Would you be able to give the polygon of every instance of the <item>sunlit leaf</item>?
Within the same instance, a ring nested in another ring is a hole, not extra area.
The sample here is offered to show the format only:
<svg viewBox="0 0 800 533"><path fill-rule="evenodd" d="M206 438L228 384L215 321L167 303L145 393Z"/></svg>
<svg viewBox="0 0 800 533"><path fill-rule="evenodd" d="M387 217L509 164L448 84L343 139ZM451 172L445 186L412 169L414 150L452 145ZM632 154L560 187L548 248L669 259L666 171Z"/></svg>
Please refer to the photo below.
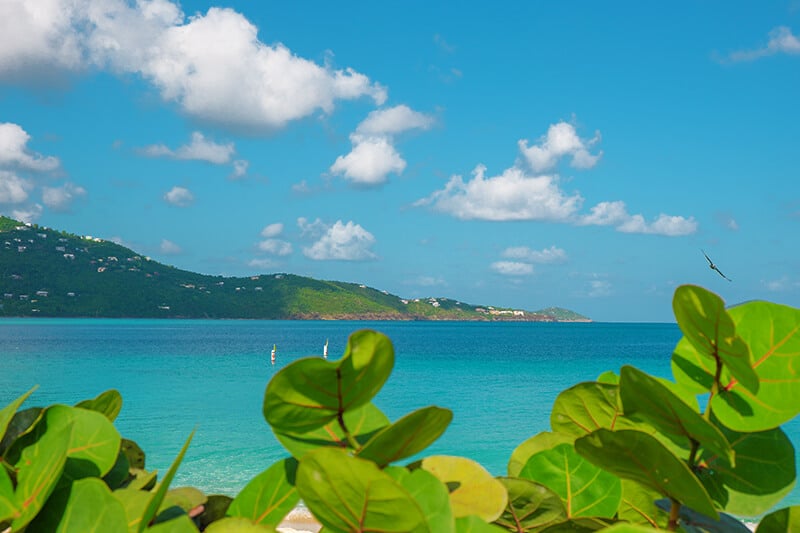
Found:
<svg viewBox="0 0 800 533"><path fill-rule="evenodd" d="M0 411L0 440L4 437L10 423L19 408L22 404L36 389L35 386L28 391L14 400Z"/></svg>
<svg viewBox="0 0 800 533"><path fill-rule="evenodd" d="M141 533L155 516L162 503L172 481L194 435L194 429L187 439L181 450L156 490L153 494L151 499L142 516L141 522L139 525L139 532Z"/></svg>
<svg viewBox="0 0 800 533"><path fill-rule="evenodd" d="M757 528L755 533L792 533L800 531L800 505L788 507L780 509L768 514L762 518Z"/></svg>
<svg viewBox="0 0 800 533"><path fill-rule="evenodd" d="M85 400L78 403L76 407L82 408L98 412L106 416L112 422L115 420L122 408L122 395L116 390L111 389L102 393L95 398L90 400Z"/></svg>
<svg viewBox="0 0 800 533"><path fill-rule="evenodd" d="M456 524L455 529L456 533L502 533L506 531L498 526L488 523L476 516L470 515L471 516L460 517L456 519Z"/></svg>
<svg viewBox="0 0 800 533"><path fill-rule="evenodd" d="M615 385L592 382L584 382L571 387L560 393L555 400L550 419L551 426L554 432L569 435L574 438L586 435L599 428L616 429L618 424L626 424L625 420L621 419L622 412L617 399L619 387Z"/></svg>
<svg viewBox="0 0 800 533"><path fill-rule="evenodd" d="M549 525L539 530L538 533L589 533L600 530L605 530L616 521L613 519L594 517L577 517L560 522L555 524Z"/></svg>
<svg viewBox="0 0 800 533"><path fill-rule="evenodd" d="M425 449L439 437L445 431L452 419L452 411L434 406L430 406L410 413L389 426L382 429L359 450L357 455L362 458L371 460L381 467L416 454Z"/></svg>
<svg viewBox="0 0 800 533"><path fill-rule="evenodd" d="M119 532L127 530L125 510L122 505L112 494L106 485L100 480L96 478L86 478L74 482L68 487L53 494L42 511L30 525L28 529L32 531L51 531L57 533L84 533L93 531L112 532Z"/></svg>
<svg viewBox="0 0 800 533"><path fill-rule="evenodd" d="M116 463L120 448L121 437L111 421L102 414L94 411L62 405L53 405L46 409L45 416L48 430L63 427L71 427L67 464L65 466L65 474L68 479L77 479L94 476L101 477L107 473Z"/></svg>
<svg viewBox="0 0 800 533"><path fill-rule="evenodd" d="M529 530L566 519L567 513L560 496L545 486L527 479L504 477L497 478L505 487L508 493L508 502L505 512L494 522L512 531L520 529Z"/></svg>
<svg viewBox="0 0 800 533"><path fill-rule="evenodd" d="M529 458L519 477L541 483L555 492L562 500L569 518L588 516L612 517L616 514L621 498L621 480L614 475L603 470L577 453L572 444L561 444L551 449L536 453Z"/></svg>
<svg viewBox="0 0 800 533"><path fill-rule="evenodd" d="M611 431L602 429L575 441L575 448L579 454L598 466L623 478L639 482L656 490L661 494L681 502L715 519L719 517L707 492L684 462L677 457L655 438L643 432L632 430Z"/></svg>
<svg viewBox="0 0 800 533"><path fill-rule="evenodd" d="M257 523L273 526L277 526L299 501L299 496L295 486L297 463L296 459L285 459L274 464L251 480L232 501L226 513L230 516L239 516L247 518Z"/></svg>
<svg viewBox="0 0 800 533"><path fill-rule="evenodd" d="M132 533L138 532L144 514L150 502L152 496L151 492L130 488L124 488L113 491L113 495L122 505L125 511L128 531Z"/></svg>
<svg viewBox="0 0 800 533"><path fill-rule="evenodd" d="M415 500L420 507L431 532L436 533L451 533L455 531L455 521L450 504L448 488L432 474L422 469L409 470L403 467L387 467L384 471L403 486Z"/></svg>
<svg viewBox="0 0 800 533"><path fill-rule="evenodd" d="M210 524L205 530L206 533L276 533L276 529L272 527L261 524L257 524L243 517L228 517Z"/></svg>
<svg viewBox="0 0 800 533"><path fill-rule="evenodd" d="M546 432L542 432L524 441L514 450L511 455L508 466L508 473L509 477L518 477L520 472L531 456L542 451L548 450L565 443L570 444L574 441L574 438L561 433Z"/></svg>
<svg viewBox="0 0 800 533"><path fill-rule="evenodd" d="M629 479L622 479L622 498L618 512L618 519L637 524L646 525L653 528L666 528L669 519L668 514L659 508L655 502L663 497L659 492L652 488Z"/></svg>

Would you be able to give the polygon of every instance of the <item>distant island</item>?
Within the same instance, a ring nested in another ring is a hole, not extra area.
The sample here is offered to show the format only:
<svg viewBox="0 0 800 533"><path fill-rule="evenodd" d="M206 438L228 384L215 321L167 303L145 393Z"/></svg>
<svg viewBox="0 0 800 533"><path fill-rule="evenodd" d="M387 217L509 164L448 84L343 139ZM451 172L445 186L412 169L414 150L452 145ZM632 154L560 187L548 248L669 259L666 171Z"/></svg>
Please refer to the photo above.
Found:
<svg viewBox="0 0 800 533"><path fill-rule="evenodd" d="M484 305L473 305L442 297L406 299L360 284L321 280L284 273L238 277L210 276L179 269L152 260L116 243L90 236L80 236L0 216L0 317L199 318L246 319L339 320L413 320L591 322L589 318L569 310L556 307L533 311Z"/></svg>

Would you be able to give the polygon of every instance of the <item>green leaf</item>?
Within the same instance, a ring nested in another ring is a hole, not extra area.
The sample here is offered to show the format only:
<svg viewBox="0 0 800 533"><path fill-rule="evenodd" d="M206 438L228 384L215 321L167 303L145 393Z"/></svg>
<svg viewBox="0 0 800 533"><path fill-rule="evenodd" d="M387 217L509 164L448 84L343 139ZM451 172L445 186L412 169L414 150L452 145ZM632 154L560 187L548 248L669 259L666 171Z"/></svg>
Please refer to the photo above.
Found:
<svg viewBox="0 0 800 533"><path fill-rule="evenodd" d="M171 483L194 435L194 429L187 439L181 450L156 490L146 508L142 516L138 531L141 533L146 528L156 515L156 513L160 508Z"/></svg>
<svg viewBox="0 0 800 533"><path fill-rule="evenodd" d="M800 505L786 507L775 511L763 517L758 526L755 533L791 533L800 531Z"/></svg>
<svg viewBox="0 0 800 533"><path fill-rule="evenodd" d="M198 529L187 515L181 515L169 520L155 524L147 528L146 531L150 533L197 533Z"/></svg>
<svg viewBox="0 0 800 533"><path fill-rule="evenodd" d="M127 529L125 510L121 504L102 481L96 478L87 478L73 482L70 487L53 494L42 511L26 530L32 533L36 531L62 533L83 533L93 531L121 532Z"/></svg>
<svg viewBox="0 0 800 533"><path fill-rule="evenodd" d="M503 485L483 468L480 464L472 460L460 457L446 456L431 456L425 458L419 463L423 469L433 474L450 489L450 502L453 514L456 518L475 515L487 522L492 522L501 516L507 505L508 495Z"/></svg>
<svg viewBox="0 0 800 533"><path fill-rule="evenodd" d="M620 394L625 415L642 418L668 436L681 439L683 444L688 446L690 441L698 442L703 448L723 458L730 463L734 463L734 455L731 446L721 431L689 406L659 381L634 367L626 365L621 368Z"/></svg>
<svg viewBox="0 0 800 533"><path fill-rule="evenodd" d="M0 442L0 455L13 462L12 458L18 457L19 448L18 441L33 431L35 427L44 415L44 409L39 407L34 407L22 410L14 414L6 429L5 434Z"/></svg>
<svg viewBox="0 0 800 533"><path fill-rule="evenodd" d="M299 496L295 486L295 482L297 467L297 462L294 458L278 461L251 480L234 499L228 508L227 515L232 516L238 516L248 518L254 522L271 526L277 526L299 501Z"/></svg>
<svg viewBox="0 0 800 533"><path fill-rule="evenodd" d="M623 478L639 482L656 490L661 494L681 502L714 519L719 517L707 492L683 461L676 456L655 438L641 431L631 430L612 431L601 429L575 441L575 448L579 454L598 466Z"/></svg>
<svg viewBox="0 0 800 533"><path fill-rule="evenodd" d="M668 515L654 503L663 496L652 488L629 479L622 479L622 498L617 515L620 520L637 524L648 525L649 527L665 529L669 519Z"/></svg>
<svg viewBox="0 0 800 533"><path fill-rule="evenodd" d="M21 529L37 515L54 489L63 471L67 458L67 454L70 438L70 427L63 427L57 430L37 430L36 440L22 449L18 460L14 465L17 470L17 485L15 493L15 511L12 522L12 530L16 531Z"/></svg>
<svg viewBox="0 0 800 533"><path fill-rule="evenodd" d="M130 468L145 470L145 452L139 447L137 443L129 439L123 438L120 446L121 450L125 455L129 462Z"/></svg>
<svg viewBox="0 0 800 533"><path fill-rule="evenodd" d="M140 529L142 518L150 502L152 495L150 492L131 488L124 488L113 491L113 496L123 505L126 515L127 530L131 533L137 533Z"/></svg>
<svg viewBox="0 0 800 533"><path fill-rule="evenodd" d="M692 285L683 285L676 289L673 299L673 308L679 327L696 351L695 357L715 361L719 359L724 365L727 371L749 391L756 393L759 388L759 381L752 367L752 360L747 345L737 333L734 322L725 309L723 299L703 288Z"/></svg>
<svg viewBox="0 0 800 533"><path fill-rule="evenodd" d="M17 508L15 498L13 485L6 468L0 463L0 523L5 521L13 516Z"/></svg>
<svg viewBox="0 0 800 533"><path fill-rule="evenodd" d="M410 413L389 426L381 430L358 451L357 455L362 458L372 460L381 468L394 462L414 455L422 451L437 439L445 431L452 419L452 411L434 406L430 406Z"/></svg>
<svg viewBox="0 0 800 533"><path fill-rule="evenodd" d="M226 495L214 494L208 496L202 512L193 519L202 532L212 523L225 518L228 509L233 499Z"/></svg>
<svg viewBox="0 0 800 533"><path fill-rule="evenodd" d="M111 422L103 415L94 411L62 405L54 405L46 408L45 417L48 430L64 427L71 428L67 463L65 467L65 477L72 480L88 477L101 477L110 471L116 462L120 448L121 437Z"/></svg>
<svg viewBox="0 0 800 533"><path fill-rule="evenodd" d="M210 524L205 530L206 533L276 533L276 529L272 527L261 524L256 524L245 518L241 517L228 517Z"/></svg>
<svg viewBox="0 0 800 533"><path fill-rule="evenodd" d="M420 507L431 532L438 533L453 533L455 529L455 521L449 501L449 493L447 487L437 478L432 474L422 469L418 469L411 471L403 467L387 467L384 471L403 486L415 500Z"/></svg>
<svg viewBox="0 0 800 533"><path fill-rule="evenodd" d="M619 523L613 525L609 527L602 530L606 533L652 533L652 528L644 527L643 526L634 524Z"/></svg>
<svg viewBox="0 0 800 533"><path fill-rule="evenodd" d="M308 358L295 361L278 372L269 383L266 390L263 408L264 417L277 433L301 434L324 426L346 411L359 407L370 401L381 388L391 372L394 362L394 350L387 336L368 330L361 330L350 335L344 356L339 361L331 362L317 358Z"/></svg>
<svg viewBox="0 0 800 533"><path fill-rule="evenodd" d="M497 478L504 486L508 493L508 503L505 510L495 523L512 531L521 529L527 531L553 523L562 521L567 518L567 512L559 495L543 485L526 479L506 477Z"/></svg>
<svg viewBox="0 0 800 533"><path fill-rule="evenodd" d="M322 446L333 446L343 448L349 448L350 444L341 427L338 420L334 419L321 427L298 435L274 432L277 439L295 458L300 459L307 452ZM358 408L346 411L343 416L344 423L348 430L361 445L365 444L377 431L390 425L389 419L372 402L368 403Z"/></svg>
<svg viewBox="0 0 800 533"><path fill-rule="evenodd" d="M474 515L456 518L455 527L456 533L502 533L506 531L497 526L488 523Z"/></svg>
<svg viewBox="0 0 800 533"><path fill-rule="evenodd" d="M600 530L605 530L616 521L612 519L595 517L578 517L544 527L538 533L588 533ZM634 527L641 527L639 526L631 526Z"/></svg>
<svg viewBox="0 0 800 533"><path fill-rule="evenodd" d="M103 478L103 479L112 491L124 485L130 478L130 465L126 456L121 449L118 453L117 460L111 469Z"/></svg>
<svg viewBox="0 0 800 533"><path fill-rule="evenodd" d="M33 387L27 392L17 398L1 410L0 411L0 439L2 439L5 435L9 425L17 411L24 401L35 391L37 387Z"/></svg>
<svg viewBox="0 0 800 533"><path fill-rule="evenodd" d="M606 371L601 373L596 380L597 382L601 383L614 385L618 385L619 381L619 376L615 372L611 371Z"/></svg>
<svg viewBox="0 0 800 533"><path fill-rule="evenodd" d="M551 426L553 431L567 435L574 439L586 435L599 428L614 429L629 428L633 426L630 421L622 417L622 411L618 401L619 386L615 385L592 382L584 382L571 387L560 393L555 400L550 419Z"/></svg>
<svg viewBox="0 0 800 533"><path fill-rule="evenodd" d="M737 459L735 467L723 459L708 452L702 454L698 476L710 493L723 490L727 498L722 509L740 516L757 516L769 510L791 491L795 484L796 476L795 451L791 441L781 428L751 433L736 433L720 425L720 428L732 445Z"/></svg>
<svg viewBox="0 0 800 533"><path fill-rule="evenodd" d="M577 453L572 444L561 444L551 449L537 453L529 458L519 477L543 484L559 495L566 509L567 517L572 518L586 516L612 517L616 514L621 498L621 484L619 478L599 468Z"/></svg>
<svg viewBox="0 0 800 533"><path fill-rule="evenodd" d="M730 308L729 313L736 324L737 332L750 347L753 367L762 383L756 395L734 379L727 381L724 389L711 403L714 413L724 425L736 431L746 432L761 431L775 428L800 414L800 360L800 309L766 302L752 302Z"/></svg>
<svg viewBox="0 0 800 533"><path fill-rule="evenodd" d="M187 514L191 511L206 503L207 499L206 495L198 489L193 487L181 487L168 490L160 507L159 513L171 507L178 507Z"/></svg>
<svg viewBox="0 0 800 533"><path fill-rule="evenodd" d="M104 415L112 422L115 420L122 408L122 395L116 390L111 389L102 393L95 398L90 400L85 400L78 403L75 407L86 409L98 412Z"/></svg>
<svg viewBox="0 0 800 533"><path fill-rule="evenodd" d="M571 444L575 439L562 433L542 432L525 441L516 448L511 455L508 466L508 473L509 477L518 477L530 457L536 453L551 449L560 444Z"/></svg>
<svg viewBox="0 0 800 533"><path fill-rule="evenodd" d="M300 462L297 472L296 485L301 498L318 520L328 529L335 531L358 532L430 532L421 509L410 493L372 462L350 456L343 450L325 447L307 453Z"/></svg>
<svg viewBox="0 0 800 533"><path fill-rule="evenodd" d="M732 516L724 513L719 513L719 520L715 520L684 505L679 508L679 523L688 533L750 533L749 528ZM671 510L672 502L668 499L660 499L656 503L663 511L668 512Z"/></svg>

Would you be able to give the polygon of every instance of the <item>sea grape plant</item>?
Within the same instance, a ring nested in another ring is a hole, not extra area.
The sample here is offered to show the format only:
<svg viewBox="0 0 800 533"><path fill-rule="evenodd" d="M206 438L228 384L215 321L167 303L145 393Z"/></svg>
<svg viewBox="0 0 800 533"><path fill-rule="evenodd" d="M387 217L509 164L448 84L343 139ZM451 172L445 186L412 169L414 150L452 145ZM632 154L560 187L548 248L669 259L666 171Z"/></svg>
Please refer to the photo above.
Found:
<svg viewBox="0 0 800 533"><path fill-rule="evenodd" d="M75 406L57 405L19 410L31 390L0 411L0 530L80 532L89 530L143 532L272 532L301 500L327 532L419 532L442 533L605 531L623 533L660 529L690 532L749 532L737 517L760 517L757 533L800 532L800 505L769 512L793 488L797 477L793 444L779 426L800 414L800 309L756 301L728 308L719 296L694 285L677 288L672 307L683 335L672 355L673 381L649 375L629 365L564 390L555 400L550 419L551 429L522 442L511 455L506 476L493 477L478 462L462 457L422 454L446 429L453 416L448 409L430 405L391 422L372 401L390 375L395 353L387 336L366 329L351 334L343 357L336 362L314 357L297 360L279 371L267 385L263 405L264 418L289 455L257 475L234 497L207 495L195 487L169 488L191 436L162 480L145 469L145 454L133 441L120 437L112 423L123 405L119 392L109 391Z"/></svg>

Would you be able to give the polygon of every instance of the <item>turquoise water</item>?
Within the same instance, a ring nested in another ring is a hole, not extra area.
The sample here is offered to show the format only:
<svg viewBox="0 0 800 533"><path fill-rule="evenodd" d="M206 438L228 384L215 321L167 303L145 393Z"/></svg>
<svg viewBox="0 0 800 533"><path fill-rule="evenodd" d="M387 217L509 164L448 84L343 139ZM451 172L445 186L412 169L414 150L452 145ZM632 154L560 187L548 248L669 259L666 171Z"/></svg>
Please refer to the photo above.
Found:
<svg viewBox="0 0 800 533"><path fill-rule="evenodd" d="M556 394L573 384L594 379L602 372L628 363L657 376L670 377L669 358L681 334L675 324L379 322L50 319L0 319L0 407L35 385L40 386L25 405L72 404L114 387L121 392L125 403L116 424L123 436L134 440L147 452L147 468L165 472L193 428L197 431L174 483L199 487L210 493L234 494L276 460L286 455L264 420L261 410L266 383L277 370L300 357L320 355L328 338L330 360L342 355L349 333L364 327L384 332L392 339L396 354L395 371L374 402L393 420L421 406L436 405L453 409L454 419L446 434L424 454L455 454L476 459L495 475L505 474L508 458L515 447L534 434L549 429L549 414ZM800 443L800 423L795 421L783 427L795 443ZM277 343L277 363L269 362L272 346ZM795 490L789 499L800 503L800 491Z"/></svg>

